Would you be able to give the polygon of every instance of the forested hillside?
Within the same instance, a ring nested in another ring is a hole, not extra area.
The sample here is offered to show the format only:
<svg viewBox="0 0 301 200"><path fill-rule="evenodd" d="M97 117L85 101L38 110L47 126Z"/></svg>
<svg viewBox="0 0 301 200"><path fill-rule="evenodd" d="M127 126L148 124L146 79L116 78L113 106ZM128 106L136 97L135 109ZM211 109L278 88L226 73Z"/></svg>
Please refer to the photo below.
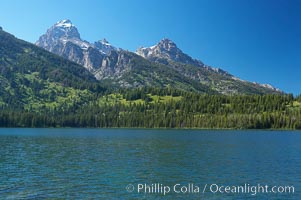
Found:
<svg viewBox="0 0 301 200"><path fill-rule="evenodd" d="M96 79L83 67L46 51L30 43L17 39L12 35L0 30L0 104L1 108L10 107L21 109L32 107L41 107L44 103L57 104L64 104L72 99L75 100L85 98L89 98L89 93L103 91L104 89Z"/></svg>
<svg viewBox="0 0 301 200"><path fill-rule="evenodd" d="M2 110L0 116L0 122L1 126L15 127L130 127L163 128L180 128L241 129L301 129L301 106L300 97L294 99L292 95L239 95L235 96L215 95L211 95L192 93L177 90L169 89L143 88L143 89L117 91L101 95L92 94L84 105L80 102L81 106L74 104L65 104L65 107L57 107L53 105L45 105L41 108L36 109L34 108L21 110L7 109Z"/></svg>

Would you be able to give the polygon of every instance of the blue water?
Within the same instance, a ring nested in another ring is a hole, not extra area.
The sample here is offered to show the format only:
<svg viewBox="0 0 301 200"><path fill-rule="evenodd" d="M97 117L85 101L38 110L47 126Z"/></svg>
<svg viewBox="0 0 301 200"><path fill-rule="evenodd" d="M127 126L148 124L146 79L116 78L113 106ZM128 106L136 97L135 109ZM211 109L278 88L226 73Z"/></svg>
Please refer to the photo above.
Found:
<svg viewBox="0 0 301 200"><path fill-rule="evenodd" d="M203 199L301 199L301 132L287 131L216 131L194 130L157 130L135 129L0 129L0 199ZM245 184L251 186L255 185L282 186L294 186L294 193L241 193L223 193L210 191L210 185L214 191L217 186L241 186ZM162 190L150 190L153 183L163 187L172 189L164 195ZM184 190L193 184L196 191L175 193L184 185ZM172 186L180 184L174 191Z"/></svg>

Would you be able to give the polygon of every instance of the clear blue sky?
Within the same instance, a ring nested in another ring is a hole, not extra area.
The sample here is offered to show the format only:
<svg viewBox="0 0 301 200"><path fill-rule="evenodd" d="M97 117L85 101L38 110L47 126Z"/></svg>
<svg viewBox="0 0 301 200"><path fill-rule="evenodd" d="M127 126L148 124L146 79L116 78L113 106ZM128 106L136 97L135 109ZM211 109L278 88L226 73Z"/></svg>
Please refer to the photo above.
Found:
<svg viewBox="0 0 301 200"><path fill-rule="evenodd" d="M78 28L82 38L90 42L105 38L115 46L133 51L142 46L149 46L155 44L161 39L165 37L172 39L184 52L212 66L221 68L242 79L263 83L269 83L287 92L297 94L301 94L301 0L146 0L60 0L1 0L0 25L5 30L24 40L35 42L51 25L62 19L70 19Z"/></svg>

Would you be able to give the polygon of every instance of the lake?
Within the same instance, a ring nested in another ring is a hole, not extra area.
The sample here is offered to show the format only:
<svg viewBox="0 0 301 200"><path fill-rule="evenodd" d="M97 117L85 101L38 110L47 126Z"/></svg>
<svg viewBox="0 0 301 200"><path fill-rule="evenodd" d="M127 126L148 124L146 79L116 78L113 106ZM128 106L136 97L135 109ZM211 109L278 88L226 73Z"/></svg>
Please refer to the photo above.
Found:
<svg viewBox="0 0 301 200"><path fill-rule="evenodd" d="M301 132L295 131L248 131L234 130L221 131L199 130L163 130L141 129L0 129L0 199L301 199Z"/></svg>

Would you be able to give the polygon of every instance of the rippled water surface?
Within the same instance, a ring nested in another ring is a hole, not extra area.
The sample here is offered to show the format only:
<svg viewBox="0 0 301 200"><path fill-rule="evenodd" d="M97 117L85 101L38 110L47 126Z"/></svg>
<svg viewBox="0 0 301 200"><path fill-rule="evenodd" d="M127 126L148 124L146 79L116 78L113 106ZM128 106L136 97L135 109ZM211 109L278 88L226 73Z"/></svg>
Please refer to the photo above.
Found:
<svg viewBox="0 0 301 200"><path fill-rule="evenodd" d="M194 130L159 130L137 129L0 129L0 199L301 199L301 132L287 131L216 131ZM217 193L213 194L209 189L211 184L235 186L246 184L254 185L285 186L294 186L294 193L268 194ZM156 184L171 187L171 191L164 196L160 190L142 189L138 192L138 184L146 184L150 186ZM200 188L199 192L183 192L177 193L172 189L176 183L187 188L193 184ZM128 192L125 187L134 191ZM207 188L202 192L207 183Z"/></svg>

